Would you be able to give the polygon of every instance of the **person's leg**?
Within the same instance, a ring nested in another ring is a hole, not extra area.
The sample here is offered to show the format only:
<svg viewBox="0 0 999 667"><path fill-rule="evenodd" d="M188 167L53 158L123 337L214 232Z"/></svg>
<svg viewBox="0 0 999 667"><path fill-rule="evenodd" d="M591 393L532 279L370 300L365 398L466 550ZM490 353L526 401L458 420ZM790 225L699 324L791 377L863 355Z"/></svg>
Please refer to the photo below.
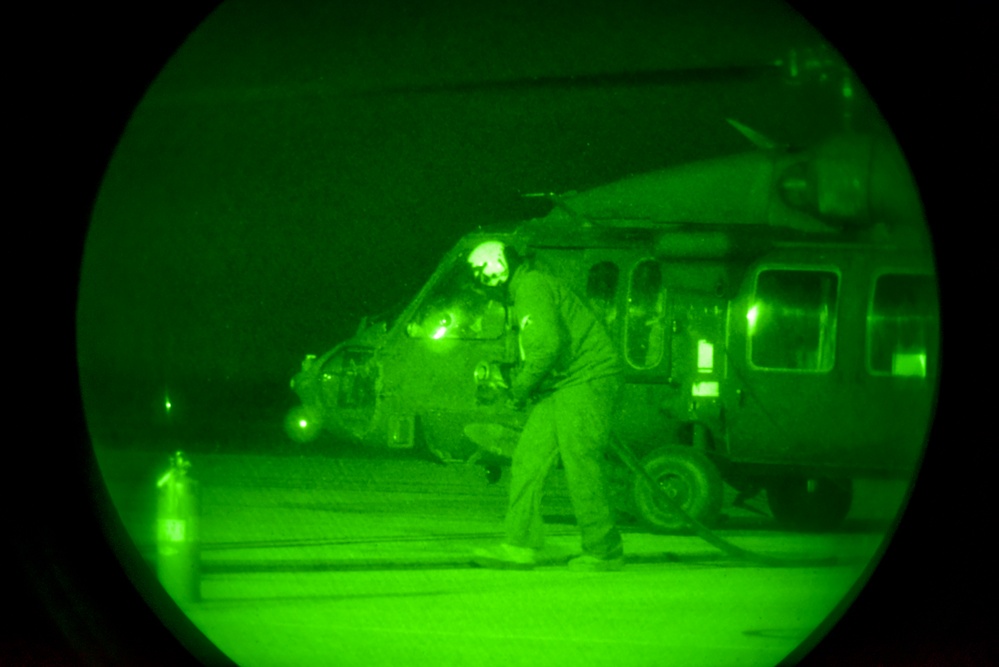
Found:
<svg viewBox="0 0 999 667"><path fill-rule="evenodd" d="M541 514L541 504L545 481L558 456L558 445L554 425L554 396L549 396L538 403L530 414L513 456L508 510L505 523L507 544L534 549L542 549L544 540L544 529Z"/></svg>
<svg viewBox="0 0 999 667"><path fill-rule="evenodd" d="M560 390L556 395L556 431L572 502L582 536L583 554L599 559L620 559L623 553L621 536L614 524L614 514L609 502L604 457L607 448L612 414L616 406L618 383L616 379L610 378Z"/></svg>

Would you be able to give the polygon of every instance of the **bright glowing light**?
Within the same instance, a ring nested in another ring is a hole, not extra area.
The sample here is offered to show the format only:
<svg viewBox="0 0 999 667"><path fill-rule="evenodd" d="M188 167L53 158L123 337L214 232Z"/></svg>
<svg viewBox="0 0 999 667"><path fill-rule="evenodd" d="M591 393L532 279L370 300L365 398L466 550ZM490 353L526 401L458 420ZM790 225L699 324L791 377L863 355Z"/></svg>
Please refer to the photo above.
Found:
<svg viewBox="0 0 999 667"><path fill-rule="evenodd" d="M439 327L433 335L432 338L436 340L443 338L447 332L447 327L441 326L443 327Z"/></svg>
<svg viewBox="0 0 999 667"><path fill-rule="evenodd" d="M754 328L756 324L758 317L759 313L758 306L754 304L747 313L747 318L749 325L750 329Z"/></svg>
<svg viewBox="0 0 999 667"><path fill-rule="evenodd" d="M172 408L172 404L169 398L170 397L166 395L164 404L166 412L170 412L171 408Z"/></svg>
<svg viewBox="0 0 999 667"><path fill-rule="evenodd" d="M927 358L925 353L895 353L892 358L892 374L896 376L926 377L927 363Z"/></svg>
<svg viewBox="0 0 999 667"><path fill-rule="evenodd" d="M698 371L701 373L711 373L713 370L713 344L706 340L698 340Z"/></svg>
<svg viewBox="0 0 999 667"><path fill-rule="evenodd" d="M700 397L717 397L719 394L719 382L700 382L694 384L692 387L692 395Z"/></svg>
<svg viewBox="0 0 999 667"><path fill-rule="evenodd" d="M308 422L304 419L300 419L302 420L299 420L298 424L300 428L304 429L308 426Z"/></svg>

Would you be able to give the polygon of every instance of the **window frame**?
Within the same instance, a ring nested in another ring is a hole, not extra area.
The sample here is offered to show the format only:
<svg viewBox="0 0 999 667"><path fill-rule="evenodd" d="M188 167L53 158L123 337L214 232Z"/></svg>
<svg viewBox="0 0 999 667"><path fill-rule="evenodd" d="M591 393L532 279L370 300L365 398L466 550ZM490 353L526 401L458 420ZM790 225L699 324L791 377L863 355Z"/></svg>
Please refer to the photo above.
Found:
<svg viewBox="0 0 999 667"><path fill-rule="evenodd" d="M746 318L749 311L758 301L757 295L759 278L762 273L769 271L790 271L816 273L832 273L836 279L836 295L832 328L830 333L833 342L832 353L832 360L828 368L787 368L760 366L754 363L752 353L753 334L747 321L746 338L746 361L747 367L755 371L770 373L783 373L819 375L832 373L836 368L839 361L839 325L841 305L843 290L843 273L839 266L828 264L768 263L757 267L754 272L747 311L740 316Z"/></svg>
<svg viewBox="0 0 999 667"><path fill-rule="evenodd" d="M506 304L490 298L487 303L498 303L502 308L503 315L502 324L497 335L488 337L480 336L469 337L456 335L452 336L445 335L435 339L431 334L413 335L411 328L414 324L422 328L424 323L418 321L421 313L427 312L429 304L453 275L457 275L464 269L459 256L447 265L443 265L427 283L400 318L403 336L411 340L454 341L495 341L503 339L509 328L509 309ZM470 282L469 289L474 289Z"/></svg>
<svg viewBox="0 0 999 667"><path fill-rule="evenodd" d="M624 296L624 321L621 332L621 340L622 356L626 364L635 371L652 371L660 366L666 357L667 324L669 303L665 272L661 261L653 256L643 256L633 262L627 272L627 284ZM662 300L662 305L659 317L662 322L662 329L653 363L645 365L638 365L632 361L629 353L630 349L629 333L631 318L629 313L635 272L641 265L652 262L660 269L660 283L659 294Z"/></svg>
<svg viewBox="0 0 999 667"><path fill-rule="evenodd" d="M596 295L590 293L590 281L596 268L603 265L610 265L614 270L614 283L608 303L614 314L613 323L608 325L605 317L603 322L607 327L608 334L615 335L613 330L621 326L618 319L621 310L619 301L621 297L621 279L623 272L619 262L612 259L600 259L596 261L591 260L587 262L588 266L586 270L586 282L583 295L588 306L592 308L592 302ZM594 312L595 317L603 313Z"/></svg>
<svg viewBox="0 0 999 667"><path fill-rule="evenodd" d="M874 369L872 365L873 339L872 334L872 319L874 303L879 280L886 275L897 276L911 276L929 278L933 283L936 294L937 314L936 313L937 327L939 331L939 284L934 273L912 269L894 268L882 268L872 274L868 292L867 307L865 311L865 335L864 365L867 373L873 377L880 377L897 379L904 378L911 378L924 381L932 375L931 369L935 367L939 354L939 344L934 359L927 359L926 374L921 376L917 375L903 375L895 374L890 371L882 371ZM931 350L927 350L928 355Z"/></svg>

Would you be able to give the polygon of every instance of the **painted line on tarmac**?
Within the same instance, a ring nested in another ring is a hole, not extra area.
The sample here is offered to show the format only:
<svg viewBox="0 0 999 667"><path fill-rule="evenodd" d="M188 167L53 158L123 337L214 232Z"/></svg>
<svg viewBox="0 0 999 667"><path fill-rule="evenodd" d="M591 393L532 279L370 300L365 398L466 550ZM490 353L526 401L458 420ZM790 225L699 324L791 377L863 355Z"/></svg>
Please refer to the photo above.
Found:
<svg viewBox="0 0 999 667"><path fill-rule="evenodd" d="M426 636L431 635L447 638L456 638L478 640L491 640L503 642L518 641L582 644L620 645L627 646L658 647L668 649L682 649L686 651L693 647L688 643L634 640L615 638L602 638L589 636L547 635L479 633L437 630L398 628L375 626L340 625L324 623L314 624L299 622L266 622L269 626L297 628L320 628L328 636L330 630L337 630L353 636L360 632L367 632L373 634L388 634ZM702 648L743 651L750 650L759 651L752 642L737 644L713 642L701 645Z"/></svg>
<svg viewBox="0 0 999 667"><path fill-rule="evenodd" d="M292 559L261 561L257 560L206 560L201 563L201 575L244 573L313 572L404 571L449 570L467 569L484 571L510 571L500 568L486 568L472 562L471 556L461 556L421 560L405 559L374 559L358 558L336 559ZM667 566L725 568L752 568L758 565L729 558L724 554L713 552L686 554L672 552L628 553L625 561L626 567L663 565ZM533 568L522 571L542 571L565 567L572 554L559 557L542 559Z"/></svg>
<svg viewBox="0 0 999 667"><path fill-rule="evenodd" d="M396 535L388 536L333 538L323 538L288 540L262 540L252 541L206 542L201 544L201 551L212 551L246 549L282 548L295 547L377 544L450 541L455 540L479 540L486 541L503 539L504 533L500 532L486 533L466 533L400 536ZM576 530L566 530L562 531L546 531L548 537L562 537L578 535Z"/></svg>
<svg viewBox="0 0 999 667"><path fill-rule="evenodd" d="M212 561L202 562L201 569L203 575L241 573L308 572L385 571L396 570L408 571L429 570L471 569L476 567L468 560L408 561L372 560L352 559L350 560L291 560L262 562L256 561Z"/></svg>

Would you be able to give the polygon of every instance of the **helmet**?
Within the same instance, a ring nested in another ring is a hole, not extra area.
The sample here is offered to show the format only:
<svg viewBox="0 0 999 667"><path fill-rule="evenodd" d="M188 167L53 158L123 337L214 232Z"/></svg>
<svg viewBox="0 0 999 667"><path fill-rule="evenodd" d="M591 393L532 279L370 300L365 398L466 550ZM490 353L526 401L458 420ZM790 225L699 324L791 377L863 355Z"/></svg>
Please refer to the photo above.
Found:
<svg viewBox="0 0 999 667"><path fill-rule="evenodd" d="M475 276L484 286L493 287L506 282L509 278L509 265L505 251L505 245L498 241L486 241L475 247L469 254L467 260L472 269Z"/></svg>

